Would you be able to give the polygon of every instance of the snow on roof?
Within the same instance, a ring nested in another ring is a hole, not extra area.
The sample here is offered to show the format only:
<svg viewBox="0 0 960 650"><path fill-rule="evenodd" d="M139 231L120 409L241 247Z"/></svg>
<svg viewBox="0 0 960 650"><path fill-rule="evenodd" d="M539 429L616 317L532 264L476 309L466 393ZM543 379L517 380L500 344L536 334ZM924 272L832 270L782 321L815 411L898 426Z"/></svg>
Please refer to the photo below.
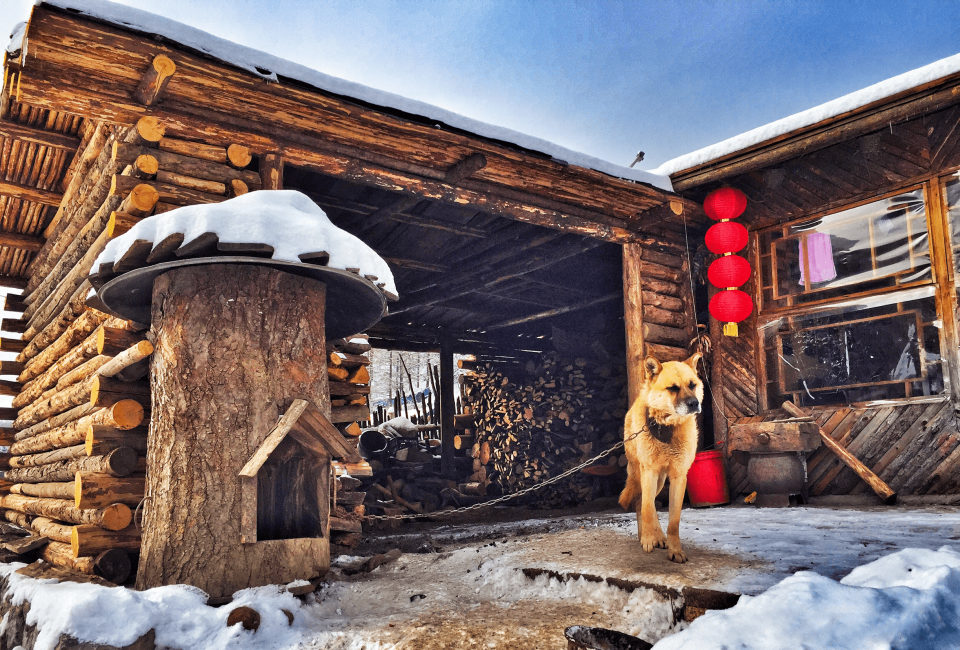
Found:
<svg viewBox="0 0 960 650"><path fill-rule="evenodd" d="M11 55L15 54L21 50L23 38L26 31L27 21L22 21L15 25L10 35L10 40L6 48L6 52Z"/></svg>
<svg viewBox="0 0 960 650"><path fill-rule="evenodd" d="M670 160L649 172L653 174L669 176L713 161L783 135L857 109L927 83L941 79L960 71L960 53L893 77L831 101L746 132L715 144Z"/></svg>
<svg viewBox="0 0 960 650"><path fill-rule="evenodd" d="M160 36L271 81L278 81L279 77L290 78L327 92L361 101L368 104L422 117L485 138L514 144L522 148L546 154L559 161L605 173L615 177L644 183L672 192L672 186L667 176L622 166L562 147L542 139L483 122L422 102L341 79L251 48L239 45L189 26L145 11L103 0L36 0L36 5L47 5L70 11L133 31Z"/></svg>
<svg viewBox="0 0 960 650"><path fill-rule="evenodd" d="M126 233L109 242L92 267L95 273L103 263L116 263L137 240L151 241L155 246L172 234L184 233L184 246L206 232L216 233L221 242L270 244L274 249L272 259L299 262L299 255L324 251L330 255L327 266L339 269L359 268L362 276L377 276L376 284L384 283L384 290L393 294L398 293L388 265L376 252L355 236L335 226L323 211L307 196L294 190L255 191L220 203L188 206L141 220Z"/></svg>

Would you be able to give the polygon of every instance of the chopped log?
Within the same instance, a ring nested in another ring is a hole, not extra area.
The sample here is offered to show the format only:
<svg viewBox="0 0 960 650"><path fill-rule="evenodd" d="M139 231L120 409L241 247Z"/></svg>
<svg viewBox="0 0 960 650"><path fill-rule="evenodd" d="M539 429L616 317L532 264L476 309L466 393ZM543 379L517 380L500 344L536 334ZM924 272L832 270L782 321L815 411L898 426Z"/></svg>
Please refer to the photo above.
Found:
<svg viewBox="0 0 960 650"><path fill-rule="evenodd" d="M145 116L138 119L134 129L136 137L125 141L132 142L141 146L156 148L161 141L165 133L165 126L155 117L149 116Z"/></svg>
<svg viewBox="0 0 960 650"><path fill-rule="evenodd" d="M458 435L454 437L454 448L458 450L466 450L471 448L476 443L476 437L471 435Z"/></svg>
<svg viewBox="0 0 960 650"><path fill-rule="evenodd" d="M50 540L65 543L69 543L72 526L67 525L57 522L45 517L33 517L20 513L16 513L19 517L26 518L28 522L27 526L38 534L48 538ZM16 511L5 511L9 513L13 513Z"/></svg>
<svg viewBox="0 0 960 650"><path fill-rule="evenodd" d="M71 544L72 553L76 557L83 557L94 556L111 549L132 550L139 550L141 543L141 533L139 527L132 525L120 531L107 531L96 526L87 525L70 526L70 538L67 542Z"/></svg>
<svg viewBox="0 0 960 650"><path fill-rule="evenodd" d="M644 322L642 327L643 333L643 341L649 343L676 344L680 346L685 346L691 339L692 334L689 330L665 326L647 322Z"/></svg>
<svg viewBox="0 0 960 650"><path fill-rule="evenodd" d="M144 426L126 430L100 425L90 425L86 430L85 444L88 455L92 456L95 449L103 449L103 445L113 445L113 448L128 447L141 454L145 454L147 446L147 433L148 427Z"/></svg>
<svg viewBox="0 0 960 650"><path fill-rule="evenodd" d="M94 557L74 557L71 545L58 542L51 542L44 547L40 557L46 562L57 567L90 575L96 575L114 584L121 584L130 576L131 567L130 559L125 551L118 549L111 549L103 552Z"/></svg>
<svg viewBox="0 0 960 650"><path fill-rule="evenodd" d="M690 357L690 352L683 348L662 345L648 342L645 346L646 355L654 357L662 362L669 361L682 361Z"/></svg>
<svg viewBox="0 0 960 650"><path fill-rule="evenodd" d="M89 377L85 380L61 391L54 390L49 396L43 396L36 402L21 410L13 425L16 429L22 429L79 405L89 400L95 377Z"/></svg>
<svg viewBox="0 0 960 650"><path fill-rule="evenodd" d="M158 181L143 181L130 176L116 175L114 179L114 184L112 188L116 195L124 197L130 194L135 187L142 184L148 184L158 193L160 202L177 206L185 206L199 204L215 203L226 200L226 196L201 191L167 183L162 183Z"/></svg>
<svg viewBox="0 0 960 650"><path fill-rule="evenodd" d="M18 441L11 448L11 453L16 455L29 454L56 448L67 447L86 442L88 429L92 425L101 425L126 430L132 429L142 422L144 415L144 408L135 400L124 400L108 407L102 408L55 428Z"/></svg>
<svg viewBox="0 0 960 650"><path fill-rule="evenodd" d="M370 384L370 375L366 367L361 365L351 372L347 378L346 381L351 384Z"/></svg>
<svg viewBox="0 0 960 650"><path fill-rule="evenodd" d="M109 326L105 324L97 333L97 354L101 354L111 356L116 356L127 350L127 349L144 340L144 334Z"/></svg>
<svg viewBox="0 0 960 650"><path fill-rule="evenodd" d="M227 147L227 160L230 165L238 169L244 169L251 163L252 159L249 147L238 144L232 144Z"/></svg>
<svg viewBox="0 0 960 650"><path fill-rule="evenodd" d="M354 422L344 428L344 432L348 435L354 437L358 437L362 433L362 429L358 423Z"/></svg>
<svg viewBox="0 0 960 650"><path fill-rule="evenodd" d="M208 193L211 194L223 195L227 194L227 185L223 182L201 179L165 170L159 170L156 175L156 180L159 182Z"/></svg>
<svg viewBox="0 0 960 650"><path fill-rule="evenodd" d="M118 237L126 233L134 226L141 221L143 217L136 216L132 214L120 211L114 211L111 216L111 220L108 226L108 236L112 238Z"/></svg>
<svg viewBox="0 0 960 650"><path fill-rule="evenodd" d="M145 404L149 402L151 392L149 383L145 381L126 382L110 377L97 375L93 377L89 395L90 403L99 407L106 407L127 399L143 400Z"/></svg>
<svg viewBox="0 0 960 650"><path fill-rule="evenodd" d="M32 386L36 378L40 392L56 384L58 379L97 354L97 329L106 318L101 312L88 311L79 318L46 350L29 361L18 379L25 384L25 392L38 390ZM40 396L38 392L34 397L31 392L31 397L15 400L14 405L18 407L29 403Z"/></svg>
<svg viewBox="0 0 960 650"><path fill-rule="evenodd" d="M250 192L250 188L243 180L237 179L231 179L227 184L227 195L233 197L241 196Z"/></svg>
<svg viewBox="0 0 960 650"><path fill-rule="evenodd" d="M10 467L15 468L32 467L80 458L87 456L85 443L51 451L34 454L14 456L10 457Z"/></svg>
<svg viewBox="0 0 960 650"><path fill-rule="evenodd" d="M336 395L341 395L352 396L369 394L371 388L367 385L351 384L344 382L330 382L329 389L329 393L331 396Z"/></svg>
<svg viewBox="0 0 960 650"><path fill-rule="evenodd" d="M94 413L97 409L88 404L84 404L75 408L32 426L17 432L16 437L17 441L23 440L65 425L87 415Z"/></svg>
<svg viewBox="0 0 960 650"><path fill-rule="evenodd" d="M149 180L155 177L159 169L159 165L154 155L144 154L137 157L131 166L132 168L131 175L144 180Z"/></svg>
<svg viewBox="0 0 960 650"><path fill-rule="evenodd" d="M17 357L17 361L22 363L38 355L61 336L76 319L86 311L85 299L91 285L85 282L76 290L62 310L48 325L31 333L29 327L22 338L30 340L30 345Z"/></svg>
<svg viewBox="0 0 960 650"><path fill-rule="evenodd" d="M332 408L332 413L331 422L336 424L339 423L359 421L366 421L370 419L370 411L368 405L350 405Z"/></svg>
<svg viewBox="0 0 960 650"><path fill-rule="evenodd" d="M145 359L153 353L153 346L148 340L141 340L136 343L114 357L97 372L98 376L102 378L109 378L117 376L125 369Z"/></svg>
<svg viewBox="0 0 960 650"><path fill-rule="evenodd" d="M134 145L117 142L113 148L113 159L122 164L128 164L141 155L148 153L156 158L160 169L172 173L203 180L219 182L225 184L233 180L241 180L251 189L260 189L260 176L254 171L244 171L228 166L192 157L185 156L170 152L147 149Z"/></svg>
<svg viewBox="0 0 960 650"><path fill-rule="evenodd" d="M111 214L118 212L129 214L138 217L145 217L150 215L159 201L160 196L158 191L152 184L136 182L128 179L127 183L134 183L131 189L123 193L124 197L117 210L112 211ZM111 188L111 194L118 194L115 183ZM155 170L153 175L160 175ZM131 177L118 177L129 179ZM144 157L142 155L138 160Z"/></svg>
<svg viewBox="0 0 960 650"><path fill-rule="evenodd" d="M83 380L93 375L98 374L99 370L114 358L106 355L98 355L89 359L76 368L67 373L58 379L56 384L57 390L62 390Z"/></svg>
<svg viewBox="0 0 960 650"><path fill-rule="evenodd" d="M354 368L363 365L369 365L371 362L369 358L365 356L331 351L328 357L328 364L337 367Z"/></svg>
<svg viewBox="0 0 960 650"><path fill-rule="evenodd" d="M74 487L74 506L81 509L101 508L114 503L121 503L136 506L143 500L145 492L145 476L136 477L132 476L120 478L102 474L77 472Z"/></svg>
<svg viewBox="0 0 960 650"><path fill-rule="evenodd" d="M454 427L457 429L465 429L473 427L475 425L476 419L475 415L469 414L454 415Z"/></svg>
<svg viewBox="0 0 960 650"><path fill-rule="evenodd" d="M346 381L350 374L349 370L345 368L339 367L328 366L327 370L328 378L332 381Z"/></svg>
<svg viewBox="0 0 960 650"><path fill-rule="evenodd" d="M120 530L127 527L131 523L132 515L130 508L123 504L112 504L103 508L97 509L82 510L75 507L72 501L41 498L10 494L0 497L0 507L7 508L28 514L38 515L74 524L92 524L108 530Z"/></svg>
<svg viewBox="0 0 960 650"><path fill-rule="evenodd" d="M838 444L831 436L818 426L818 432L825 446L838 456L842 462L849 467L869 485L885 504L889 505L896 504L897 494L881 479L871 470L845 448ZM796 417L808 417L807 413L788 400L782 404L783 410Z"/></svg>
<svg viewBox="0 0 960 650"><path fill-rule="evenodd" d="M18 494L28 496L58 499L70 499L74 497L75 493L75 484L72 482L55 482L53 483L25 483L15 484L11 489L11 494Z"/></svg>
<svg viewBox="0 0 960 650"><path fill-rule="evenodd" d="M169 138L164 138L160 140L159 147L162 151L166 151L194 158L211 161L216 163L225 164L228 159L225 147Z"/></svg>
<svg viewBox="0 0 960 650"><path fill-rule="evenodd" d="M145 106L151 106L156 103L176 69L175 63L167 55L160 54L155 57L141 79L133 94L134 99Z"/></svg>
<svg viewBox="0 0 960 650"><path fill-rule="evenodd" d="M95 456L81 456L76 458L33 467L24 467L8 471L9 479L21 483L61 482L75 480L76 472L87 472L101 474L108 474L115 477L125 477L137 470L139 458L137 454L132 448L121 447L111 451L105 455Z"/></svg>

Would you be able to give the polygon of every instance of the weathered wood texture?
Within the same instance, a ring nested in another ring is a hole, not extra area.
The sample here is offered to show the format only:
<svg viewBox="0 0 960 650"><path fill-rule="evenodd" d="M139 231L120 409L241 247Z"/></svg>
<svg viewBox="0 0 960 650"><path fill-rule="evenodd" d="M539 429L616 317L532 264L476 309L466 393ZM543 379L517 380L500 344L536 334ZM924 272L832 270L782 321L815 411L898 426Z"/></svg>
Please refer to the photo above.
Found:
<svg viewBox="0 0 960 650"><path fill-rule="evenodd" d="M327 539L276 540L248 545L240 545L241 486L237 475L295 397L305 398L329 415L323 316L325 288L323 284L263 267L218 265L170 271L156 280L153 299L153 329L156 339L152 363L153 406L147 458L151 469L146 490L153 498L145 505L143 544L137 586L143 588L176 583L194 584L216 597L229 595L239 588L320 574L329 561ZM195 463L200 456L209 462Z"/></svg>
<svg viewBox="0 0 960 650"><path fill-rule="evenodd" d="M960 434L951 402L945 398L882 406L853 408L845 406L818 407L805 409L828 435L863 463L900 495L953 494L960 488ZM826 495L870 493L870 487L825 446L808 456L807 468L811 495ZM742 475L730 473L732 495L752 491L744 471ZM736 419L736 423L761 422L790 417L780 410L764 415Z"/></svg>

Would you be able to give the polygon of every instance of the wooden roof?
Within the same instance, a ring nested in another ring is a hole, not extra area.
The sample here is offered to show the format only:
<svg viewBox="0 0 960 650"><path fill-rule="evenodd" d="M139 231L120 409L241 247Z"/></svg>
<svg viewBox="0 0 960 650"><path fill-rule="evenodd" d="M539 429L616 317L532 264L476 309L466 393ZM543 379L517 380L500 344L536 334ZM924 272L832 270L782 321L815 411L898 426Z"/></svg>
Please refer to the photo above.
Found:
<svg viewBox="0 0 960 650"><path fill-rule="evenodd" d="M248 72L167 41L43 5L35 7L27 32L27 55L6 61L6 74L16 76L11 104L42 112L67 111L75 135L84 120L131 125L146 114L162 121L168 136L216 144L244 144L257 156L279 154L284 162L284 187L306 192L343 228L361 237L392 264L401 298L379 329L382 342L435 349L441 327L460 333L456 337L493 350L511 338L511 347L531 347L552 323L577 322L586 310L605 318L621 318L621 247L613 244L639 242L658 247L664 237L682 241L684 222L703 219L698 204L670 192L574 165L514 145L424 121L413 116L363 104L282 78L273 84ZM177 69L154 106L138 103L135 91L156 56L163 54L174 60ZM31 235L38 235L53 216L49 209L34 225ZM23 275L27 267L22 263L9 274Z"/></svg>

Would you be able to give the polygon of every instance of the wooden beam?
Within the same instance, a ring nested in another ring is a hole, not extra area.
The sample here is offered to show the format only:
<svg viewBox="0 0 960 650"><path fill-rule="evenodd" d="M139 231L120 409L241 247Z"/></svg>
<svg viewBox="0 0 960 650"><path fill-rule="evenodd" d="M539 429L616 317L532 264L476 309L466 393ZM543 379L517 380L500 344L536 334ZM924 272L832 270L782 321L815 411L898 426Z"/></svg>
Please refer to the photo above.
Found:
<svg viewBox="0 0 960 650"><path fill-rule="evenodd" d="M439 360L440 370L440 383L439 387L440 397L441 449L441 474L452 479L455 475L454 461L455 414L453 365L454 341L449 331L441 331Z"/></svg>
<svg viewBox="0 0 960 650"><path fill-rule="evenodd" d="M487 159L482 153L475 153L459 161L447 170L444 175L444 182L451 184L457 184L482 169L487 165Z"/></svg>
<svg viewBox="0 0 960 650"><path fill-rule="evenodd" d="M512 278L546 268L571 257L581 254L600 245L599 240L585 239L573 246L557 251L538 250L511 264L501 265L491 270L482 265L479 269L463 272L447 281L436 283L423 291L407 293L396 306L391 309L391 314L396 314L439 303L471 293L476 289L495 285Z"/></svg>
<svg viewBox="0 0 960 650"><path fill-rule="evenodd" d="M33 236L10 232L0 232L0 246L2 246L35 252L39 251L43 244L43 240ZM0 284L0 286L10 286L8 285Z"/></svg>
<svg viewBox="0 0 960 650"><path fill-rule="evenodd" d="M392 256L378 250L378 254L391 265L402 268L414 270L418 270L437 273L444 273L448 271L449 267L444 265L431 263ZM0 286L6 286L1 284Z"/></svg>
<svg viewBox="0 0 960 650"><path fill-rule="evenodd" d="M156 103L176 70L176 65L168 56L161 54L156 56L148 67L133 95L136 100L145 106L150 106Z"/></svg>
<svg viewBox="0 0 960 650"><path fill-rule="evenodd" d="M490 325L484 326L480 329L487 332L492 331L564 314L595 306L609 301L622 299L623 293L617 292L572 305L544 311L517 318L504 321Z"/></svg>
<svg viewBox="0 0 960 650"><path fill-rule="evenodd" d="M0 195L50 206L59 206L63 197L62 193L42 189L13 182L0 180Z"/></svg>
<svg viewBox="0 0 960 650"><path fill-rule="evenodd" d="M283 173L284 159L278 152L270 152L262 155L260 161L260 173L262 189L267 190L278 190L283 189Z"/></svg>
<svg viewBox="0 0 960 650"><path fill-rule="evenodd" d="M4 287L9 288L22 290L26 288L28 280L28 278L15 277L6 275L0 275L0 287Z"/></svg>
<svg viewBox="0 0 960 650"><path fill-rule="evenodd" d="M52 148L76 151L80 144L80 140L76 137L48 131L0 119L0 137L22 141Z"/></svg>
<svg viewBox="0 0 960 650"><path fill-rule="evenodd" d="M626 355L628 398L628 404L632 405L639 395L644 383L643 364L645 353L643 326L642 274L641 247L635 244L623 245L623 289L626 344Z"/></svg>

